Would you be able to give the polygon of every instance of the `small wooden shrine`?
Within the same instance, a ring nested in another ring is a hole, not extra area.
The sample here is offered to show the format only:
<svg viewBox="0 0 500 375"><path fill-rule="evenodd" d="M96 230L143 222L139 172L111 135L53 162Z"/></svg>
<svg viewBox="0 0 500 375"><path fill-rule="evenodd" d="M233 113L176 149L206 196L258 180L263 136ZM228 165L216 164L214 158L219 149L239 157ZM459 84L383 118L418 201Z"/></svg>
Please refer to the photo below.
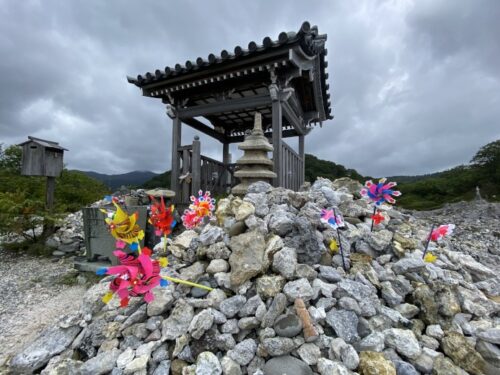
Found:
<svg viewBox="0 0 500 375"><path fill-rule="evenodd" d="M274 185L297 190L304 181L304 139L314 125L332 118L330 102L325 43L328 36L319 33L318 28L305 21L297 32L281 32L276 41L267 35L260 43L251 40L247 47L236 46L233 51L223 50L219 53L212 53L206 58L198 57L195 61L189 60L184 63L140 75L135 78L127 77L129 82L140 88L144 96L161 99L166 106L167 115L173 120L172 131L172 146L171 189L176 192L175 203L189 203L189 195L201 189L217 193L227 192L229 187L235 185L234 168L229 159L229 144L243 142L246 132L253 128L255 112L261 112L263 132L273 145L272 162L276 176L273 180ZM222 162L201 155L200 141L196 140L190 145L182 145L182 123L222 142ZM294 151L283 139L290 137L298 137L298 152Z"/></svg>

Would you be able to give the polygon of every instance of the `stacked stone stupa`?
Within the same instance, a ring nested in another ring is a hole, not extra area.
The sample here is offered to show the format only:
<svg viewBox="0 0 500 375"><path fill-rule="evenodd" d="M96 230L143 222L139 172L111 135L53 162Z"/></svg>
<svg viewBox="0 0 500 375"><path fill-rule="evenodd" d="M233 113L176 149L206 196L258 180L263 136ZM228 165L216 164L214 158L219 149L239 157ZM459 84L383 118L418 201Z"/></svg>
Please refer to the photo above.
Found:
<svg viewBox="0 0 500 375"><path fill-rule="evenodd" d="M236 195L242 195L246 194L249 186L253 183L259 181L271 182L272 179L276 177L276 173L272 172L273 162L269 158L267 154L269 151L273 151L273 147L264 135L262 128L262 118L260 113L256 112L255 114L254 127L252 131L238 147L240 149L244 151L244 155L235 163L241 168L234 173L236 177L240 178L241 183L232 188L232 193Z"/></svg>

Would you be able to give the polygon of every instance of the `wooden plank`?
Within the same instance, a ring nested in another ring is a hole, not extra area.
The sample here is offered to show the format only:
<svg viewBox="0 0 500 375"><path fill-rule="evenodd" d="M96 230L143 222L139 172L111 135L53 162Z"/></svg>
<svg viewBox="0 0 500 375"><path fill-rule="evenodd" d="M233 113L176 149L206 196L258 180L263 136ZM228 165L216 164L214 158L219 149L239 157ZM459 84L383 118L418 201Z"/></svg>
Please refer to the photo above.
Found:
<svg viewBox="0 0 500 375"><path fill-rule="evenodd" d="M226 138L224 135L217 132L201 122L193 118L183 118L183 122L188 125L194 129L199 131L207 135L220 141L221 142L226 142Z"/></svg>
<svg viewBox="0 0 500 375"><path fill-rule="evenodd" d="M238 98L207 104L201 104L196 106L178 109L178 116L183 119L186 118L190 118L224 112L228 112L245 109L253 109L257 107L267 105L271 103L271 98L266 94L257 96Z"/></svg>
<svg viewBox="0 0 500 375"><path fill-rule="evenodd" d="M181 139L182 123L179 117L175 117L173 120L172 133L172 143L171 178L171 189L176 193L176 197L175 201L178 202L177 198L180 194L179 185L179 174L180 170L178 149L181 144Z"/></svg>
<svg viewBox="0 0 500 375"><path fill-rule="evenodd" d="M305 178L305 136L300 134L298 143L300 162L300 163L299 185L303 185Z"/></svg>
<svg viewBox="0 0 500 375"><path fill-rule="evenodd" d="M190 151L186 149L185 148L182 152L182 175L183 175L187 174L190 170L190 161ZM184 203L187 199L189 199L190 191L190 186L191 184L186 181L183 181L182 186L182 199Z"/></svg>
<svg viewBox="0 0 500 375"><path fill-rule="evenodd" d="M301 135L305 134L306 130L306 129L301 120L287 101L286 101L282 103L283 110L283 114L289 123L293 126L297 133Z"/></svg>
<svg viewBox="0 0 500 375"><path fill-rule="evenodd" d="M192 187L191 194L196 195L200 189L202 185L201 174L202 167L201 162L201 145L198 137L195 137L192 146L193 146L192 150L191 167L192 183Z"/></svg>
<svg viewBox="0 0 500 375"><path fill-rule="evenodd" d="M272 142L274 150L273 153L273 169L277 176L274 180L274 186L282 186L282 176L281 172L282 170L281 166L282 144L282 109L280 101L277 100L272 102Z"/></svg>
<svg viewBox="0 0 500 375"><path fill-rule="evenodd" d="M227 142L223 144L223 175L221 179L222 190L225 192L228 192L228 188L225 187L231 185L231 176L228 170L228 166L231 162L231 157L229 153L229 142L228 144Z"/></svg>

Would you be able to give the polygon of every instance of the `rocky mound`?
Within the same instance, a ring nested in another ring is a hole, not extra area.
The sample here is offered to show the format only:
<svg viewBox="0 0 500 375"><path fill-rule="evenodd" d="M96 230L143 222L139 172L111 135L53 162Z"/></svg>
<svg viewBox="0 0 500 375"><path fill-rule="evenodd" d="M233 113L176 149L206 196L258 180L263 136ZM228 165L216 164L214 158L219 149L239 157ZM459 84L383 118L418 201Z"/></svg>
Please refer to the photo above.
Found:
<svg viewBox="0 0 500 375"><path fill-rule="evenodd" d="M485 245L478 237L469 244L444 241L434 251L440 258L434 263L423 263L422 258L423 242L430 228L428 217L420 219L394 209L385 210L386 220L371 233L369 217L372 209L366 201L359 199L360 184L347 179L332 181L320 179L305 191L295 192L260 183L253 184L243 199L231 197L218 202L217 218L199 231L184 231L169 244L171 263L163 272L173 276L204 283L216 288L210 292L175 284L155 289L155 300L148 305L136 297L127 308L119 308L117 299L105 306L100 299L107 290L109 278L89 289L79 314L62 319L10 361L10 370L16 374L42 370L41 374L197 374L253 375L412 374L496 374L500 365L500 318L499 237L490 231ZM320 221L321 208L336 207L344 216L347 223L341 234L342 245L349 257L349 271L344 272L339 254L331 255L327 246L338 234ZM489 259L487 265L475 259Z"/></svg>

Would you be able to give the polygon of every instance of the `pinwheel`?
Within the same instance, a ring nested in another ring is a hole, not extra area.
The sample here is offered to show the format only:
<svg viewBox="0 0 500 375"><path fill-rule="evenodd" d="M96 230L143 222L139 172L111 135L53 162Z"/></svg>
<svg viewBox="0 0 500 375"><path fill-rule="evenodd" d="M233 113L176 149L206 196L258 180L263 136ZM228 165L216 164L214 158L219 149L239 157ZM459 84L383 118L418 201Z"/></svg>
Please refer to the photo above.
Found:
<svg viewBox="0 0 500 375"><path fill-rule="evenodd" d="M384 217L379 210L376 213L371 216L372 222L373 220L374 225L378 225L379 224L386 219Z"/></svg>
<svg viewBox="0 0 500 375"><path fill-rule="evenodd" d="M391 189L398 184L394 182L385 183L387 179L382 177L377 184L373 183L371 180L365 181L365 187L360 192L363 197L366 197L373 201L377 206L385 202L392 204L395 204L395 199L391 196L400 196L401 192L393 190Z"/></svg>
<svg viewBox="0 0 500 375"><path fill-rule="evenodd" d="M335 209L329 210L323 209L321 212L321 221L331 226L332 228L337 230L338 240L338 244L339 244L342 261L343 268L347 273L347 267L345 262L339 228L345 226L341 213L337 214ZM330 249L333 253L334 249L331 247L337 245L336 240L333 246L333 240L330 244Z"/></svg>
<svg viewBox="0 0 500 375"><path fill-rule="evenodd" d="M139 245L139 241L144 238L144 232L137 223L138 216L138 212L136 212L130 216L121 208L116 199L112 201L116 208L116 212L100 209L106 215L105 220L106 224L107 224L111 234L117 241L117 246L122 243L126 243L130 245L131 249L140 251Z"/></svg>
<svg viewBox="0 0 500 375"><path fill-rule="evenodd" d="M391 196L400 196L401 192L391 189L397 185L397 182L392 182L386 183L387 179L382 177L377 184L373 183L371 180L365 181L365 187L359 192L362 196L367 198L374 202L375 204L372 218L376 213L376 207L380 205L385 202L393 204L397 201ZM370 231L374 231L373 230L374 221L372 220L371 228Z"/></svg>
<svg viewBox="0 0 500 375"><path fill-rule="evenodd" d="M423 259L426 261L429 261L425 259L433 259L429 263L435 261L437 257L431 254L427 254L428 249L430 241L437 242L446 236L452 234L453 230L454 230L455 226L454 224L448 224L444 225L440 225L438 228L434 229L435 226L433 224L429 234L427 240L423 255Z"/></svg>
<svg viewBox="0 0 500 375"><path fill-rule="evenodd" d="M153 197L150 197L152 202L150 214L149 223L155 227L155 234L158 236L163 236L163 242L164 250L166 253L167 238L176 224L174 217L174 205L171 205L167 210L164 200L162 196L160 202L156 201Z"/></svg>
<svg viewBox="0 0 500 375"><path fill-rule="evenodd" d="M210 196L209 190L204 193L201 189L198 193L198 197L192 196L190 197L191 203L188 209L184 211L182 218L183 224L187 229L191 229L197 226L202 223L204 217L211 217L215 207L216 200Z"/></svg>
<svg viewBox="0 0 500 375"><path fill-rule="evenodd" d="M128 305L130 297L144 296L145 302L149 303L155 298L151 290L158 285L163 284L160 274L160 261L150 259L151 251L146 247L142 249L141 254L137 257L119 250L114 251L113 254L118 258L120 265L107 268L102 268L97 271L97 275L117 275L110 283L109 287L110 291L103 297L103 302L108 303L115 292L121 300L120 306L124 307Z"/></svg>

